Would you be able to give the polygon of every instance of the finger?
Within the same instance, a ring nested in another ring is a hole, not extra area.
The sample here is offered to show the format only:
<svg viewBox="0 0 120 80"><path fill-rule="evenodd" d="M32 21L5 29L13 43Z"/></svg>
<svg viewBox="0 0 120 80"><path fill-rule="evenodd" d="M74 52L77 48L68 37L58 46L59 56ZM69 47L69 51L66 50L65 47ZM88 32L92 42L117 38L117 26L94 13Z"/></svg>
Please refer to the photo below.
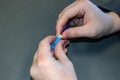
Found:
<svg viewBox="0 0 120 80"><path fill-rule="evenodd" d="M53 41L54 41L55 37L56 36L49 36L44 39L42 40L41 41L39 44L37 52L37 56L41 58L44 57L42 58L47 58L51 56L51 51L50 46Z"/></svg>
<svg viewBox="0 0 120 80"><path fill-rule="evenodd" d="M83 18L76 18L72 19L72 21L70 22L70 26L74 27L77 26L82 26L83 24Z"/></svg>
<svg viewBox="0 0 120 80"><path fill-rule="evenodd" d="M70 41L68 40L64 40L63 48L67 48L70 44Z"/></svg>
<svg viewBox="0 0 120 80"><path fill-rule="evenodd" d="M62 44L65 55L67 53L67 49L70 43L69 40L64 40L64 43Z"/></svg>
<svg viewBox="0 0 120 80"><path fill-rule="evenodd" d="M57 23L56 28L57 34L60 34L61 33L63 28L69 20L70 19L76 16L78 13L79 12L77 6L75 6L71 5L73 6L66 9L61 13Z"/></svg>
<svg viewBox="0 0 120 80"><path fill-rule="evenodd" d="M57 59L61 62L64 63L68 61L69 61L69 60L66 55L65 53L66 51L64 50L68 50L67 49L63 47L64 42L62 41L60 41L57 45L55 49L55 55L54 55L56 59Z"/></svg>
<svg viewBox="0 0 120 80"><path fill-rule="evenodd" d="M66 48L64 48L64 53L67 54L68 49Z"/></svg>
<svg viewBox="0 0 120 80"><path fill-rule="evenodd" d="M92 32L90 28L89 30L90 27L86 25L83 26L81 26L67 29L65 32L64 31L62 35L64 39L74 38L83 37L92 37L92 33L90 32Z"/></svg>
<svg viewBox="0 0 120 80"><path fill-rule="evenodd" d="M66 41L63 46L64 48L64 53L67 54L68 48L70 44L70 42L68 41Z"/></svg>
<svg viewBox="0 0 120 80"><path fill-rule="evenodd" d="M77 3L74 2L68 6L59 14L58 19L59 20L64 12L75 5Z"/></svg>

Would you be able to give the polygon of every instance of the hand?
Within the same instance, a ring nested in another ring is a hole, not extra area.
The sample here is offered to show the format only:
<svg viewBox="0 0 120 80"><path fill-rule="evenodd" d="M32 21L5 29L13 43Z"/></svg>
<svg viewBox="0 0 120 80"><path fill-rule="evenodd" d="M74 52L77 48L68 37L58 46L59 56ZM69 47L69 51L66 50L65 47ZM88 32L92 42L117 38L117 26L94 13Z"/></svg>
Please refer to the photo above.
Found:
<svg viewBox="0 0 120 80"><path fill-rule="evenodd" d="M68 58L65 53L67 52L67 50L65 46L67 46L65 45L69 43L66 41L61 40L56 46L55 49L54 54L54 58L52 54L53 54L53 53L50 48L50 44L54 41L55 37L51 36L50 36L48 37L47 37L39 43L39 46L37 52L35 54L33 61L33 63L30 70L31 78L32 76L33 80L77 80L73 65L72 64L70 60Z"/></svg>
<svg viewBox="0 0 120 80"><path fill-rule="evenodd" d="M118 24L119 22L119 26L120 26L120 19L117 18L119 17L112 12L108 13L105 13L102 11L95 5L88 0L76 0L75 2L67 7L60 13L57 23L56 28L57 34L60 34L62 30L64 25L72 18L78 18L83 20L82 24L84 25L80 26L82 25L77 25L76 27L70 28L63 32L63 38L71 38L82 37L97 38L110 34L120 29L119 27L115 27L117 26L116 23Z"/></svg>

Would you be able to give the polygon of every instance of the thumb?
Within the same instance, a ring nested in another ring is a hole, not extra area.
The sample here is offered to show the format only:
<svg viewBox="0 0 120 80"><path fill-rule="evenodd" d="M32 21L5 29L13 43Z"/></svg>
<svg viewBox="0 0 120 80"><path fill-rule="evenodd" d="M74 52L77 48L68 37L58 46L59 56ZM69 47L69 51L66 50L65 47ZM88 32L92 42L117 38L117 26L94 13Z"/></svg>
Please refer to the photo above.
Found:
<svg viewBox="0 0 120 80"><path fill-rule="evenodd" d="M66 52L64 47L63 44L64 46L64 41L62 40L56 45L55 49L55 53L54 54L55 58L59 60L60 62L64 63L69 61L69 60L65 53Z"/></svg>
<svg viewBox="0 0 120 80"><path fill-rule="evenodd" d="M83 26L76 27L72 28L74 27L68 29L65 31L64 31L62 35L63 39L75 38L82 37L91 37L91 33L90 35L91 29L88 29L90 28L86 25Z"/></svg>

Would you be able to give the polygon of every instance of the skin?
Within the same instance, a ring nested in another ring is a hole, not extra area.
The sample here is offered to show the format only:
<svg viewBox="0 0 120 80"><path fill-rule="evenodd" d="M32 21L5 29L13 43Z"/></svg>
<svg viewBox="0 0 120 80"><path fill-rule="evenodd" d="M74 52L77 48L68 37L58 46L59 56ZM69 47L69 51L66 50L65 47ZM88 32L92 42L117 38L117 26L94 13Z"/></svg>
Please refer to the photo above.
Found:
<svg viewBox="0 0 120 80"><path fill-rule="evenodd" d="M68 44L68 41L65 41L61 40L57 45L55 48L55 50L56 51L52 52L50 48L50 44L52 43L55 38L55 36L51 36L47 37L40 42L38 48L38 49L35 54L33 61L33 63L30 70L30 74L33 79L34 80L77 80L77 79L74 68L72 63L68 58L66 55L67 50L65 46ZM55 55L53 57L52 53L53 54Z"/></svg>
<svg viewBox="0 0 120 80"><path fill-rule="evenodd" d="M105 13L99 9L96 5L92 3L88 0L76 0L76 1L64 9L59 15L59 16L56 27L56 31L57 35L60 34L64 26L69 19L74 18L78 18L79 20L81 19L83 20L82 25L78 25L74 27L68 29L62 34L64 39L71 38L84 37L95 38L99 38L103 36L105 36L111 34L120 30L120 19L118 15L114 12Z"/></svg>
<svg viewBox="0 0 120 80"><path fill-rule="evenodd" d="M60 13L57 23L56 27L56 31L57 35L61 33L62 30L64 25L68 22L69 19L74 18L73 23L75 22L79 22L78 20L80 20L80 22L74 27L67 29L64 33L63 31L62 35L64 39L80 37L98 38L104 36L111 34L120 30L120 19L118 15L114 12L105 13L102 11L95 5L88 0L76 0L75 2L67 7ZM42 40L39 44L38 49L35 54L33 61L33 63L30 70L30 74L33 79L34 80L77 80L76 74L72 63L68 58L66 55L67 49L65 46L69 43L65 40L61 40L57 45L54 52L51 51L50 47L51 43L55 40L55 36L49 36Z"/></svg>

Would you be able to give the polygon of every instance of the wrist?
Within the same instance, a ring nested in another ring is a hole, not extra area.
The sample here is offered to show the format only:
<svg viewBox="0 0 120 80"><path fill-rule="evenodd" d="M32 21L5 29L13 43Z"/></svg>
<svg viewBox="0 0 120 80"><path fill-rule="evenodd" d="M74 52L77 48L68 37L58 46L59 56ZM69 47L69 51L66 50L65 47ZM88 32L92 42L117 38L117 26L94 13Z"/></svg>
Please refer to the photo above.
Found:
<svg viewBox="0 0 120 80"><path fill-rule="evenodd" d="M115 32L120 31L120 15L117 11L117 13L108 9L98 6L99 8L100 9L104 12L111 16L113 20L113 24L110 25L114 25L112 27L112 30L107 34L111 34ZM109 19L108 18L108 20L109 20Z"/></svg>
<svg viewBox="0 0 120 80"><path fill-rule="evenodd" d="M110 30L110 34L114 33L118 31L120 31L120 17L116 14L118 13L112 12L108 12L107 14L111 15L113 19L114 23L113 21L113 26L111 32Z"/></svg>

